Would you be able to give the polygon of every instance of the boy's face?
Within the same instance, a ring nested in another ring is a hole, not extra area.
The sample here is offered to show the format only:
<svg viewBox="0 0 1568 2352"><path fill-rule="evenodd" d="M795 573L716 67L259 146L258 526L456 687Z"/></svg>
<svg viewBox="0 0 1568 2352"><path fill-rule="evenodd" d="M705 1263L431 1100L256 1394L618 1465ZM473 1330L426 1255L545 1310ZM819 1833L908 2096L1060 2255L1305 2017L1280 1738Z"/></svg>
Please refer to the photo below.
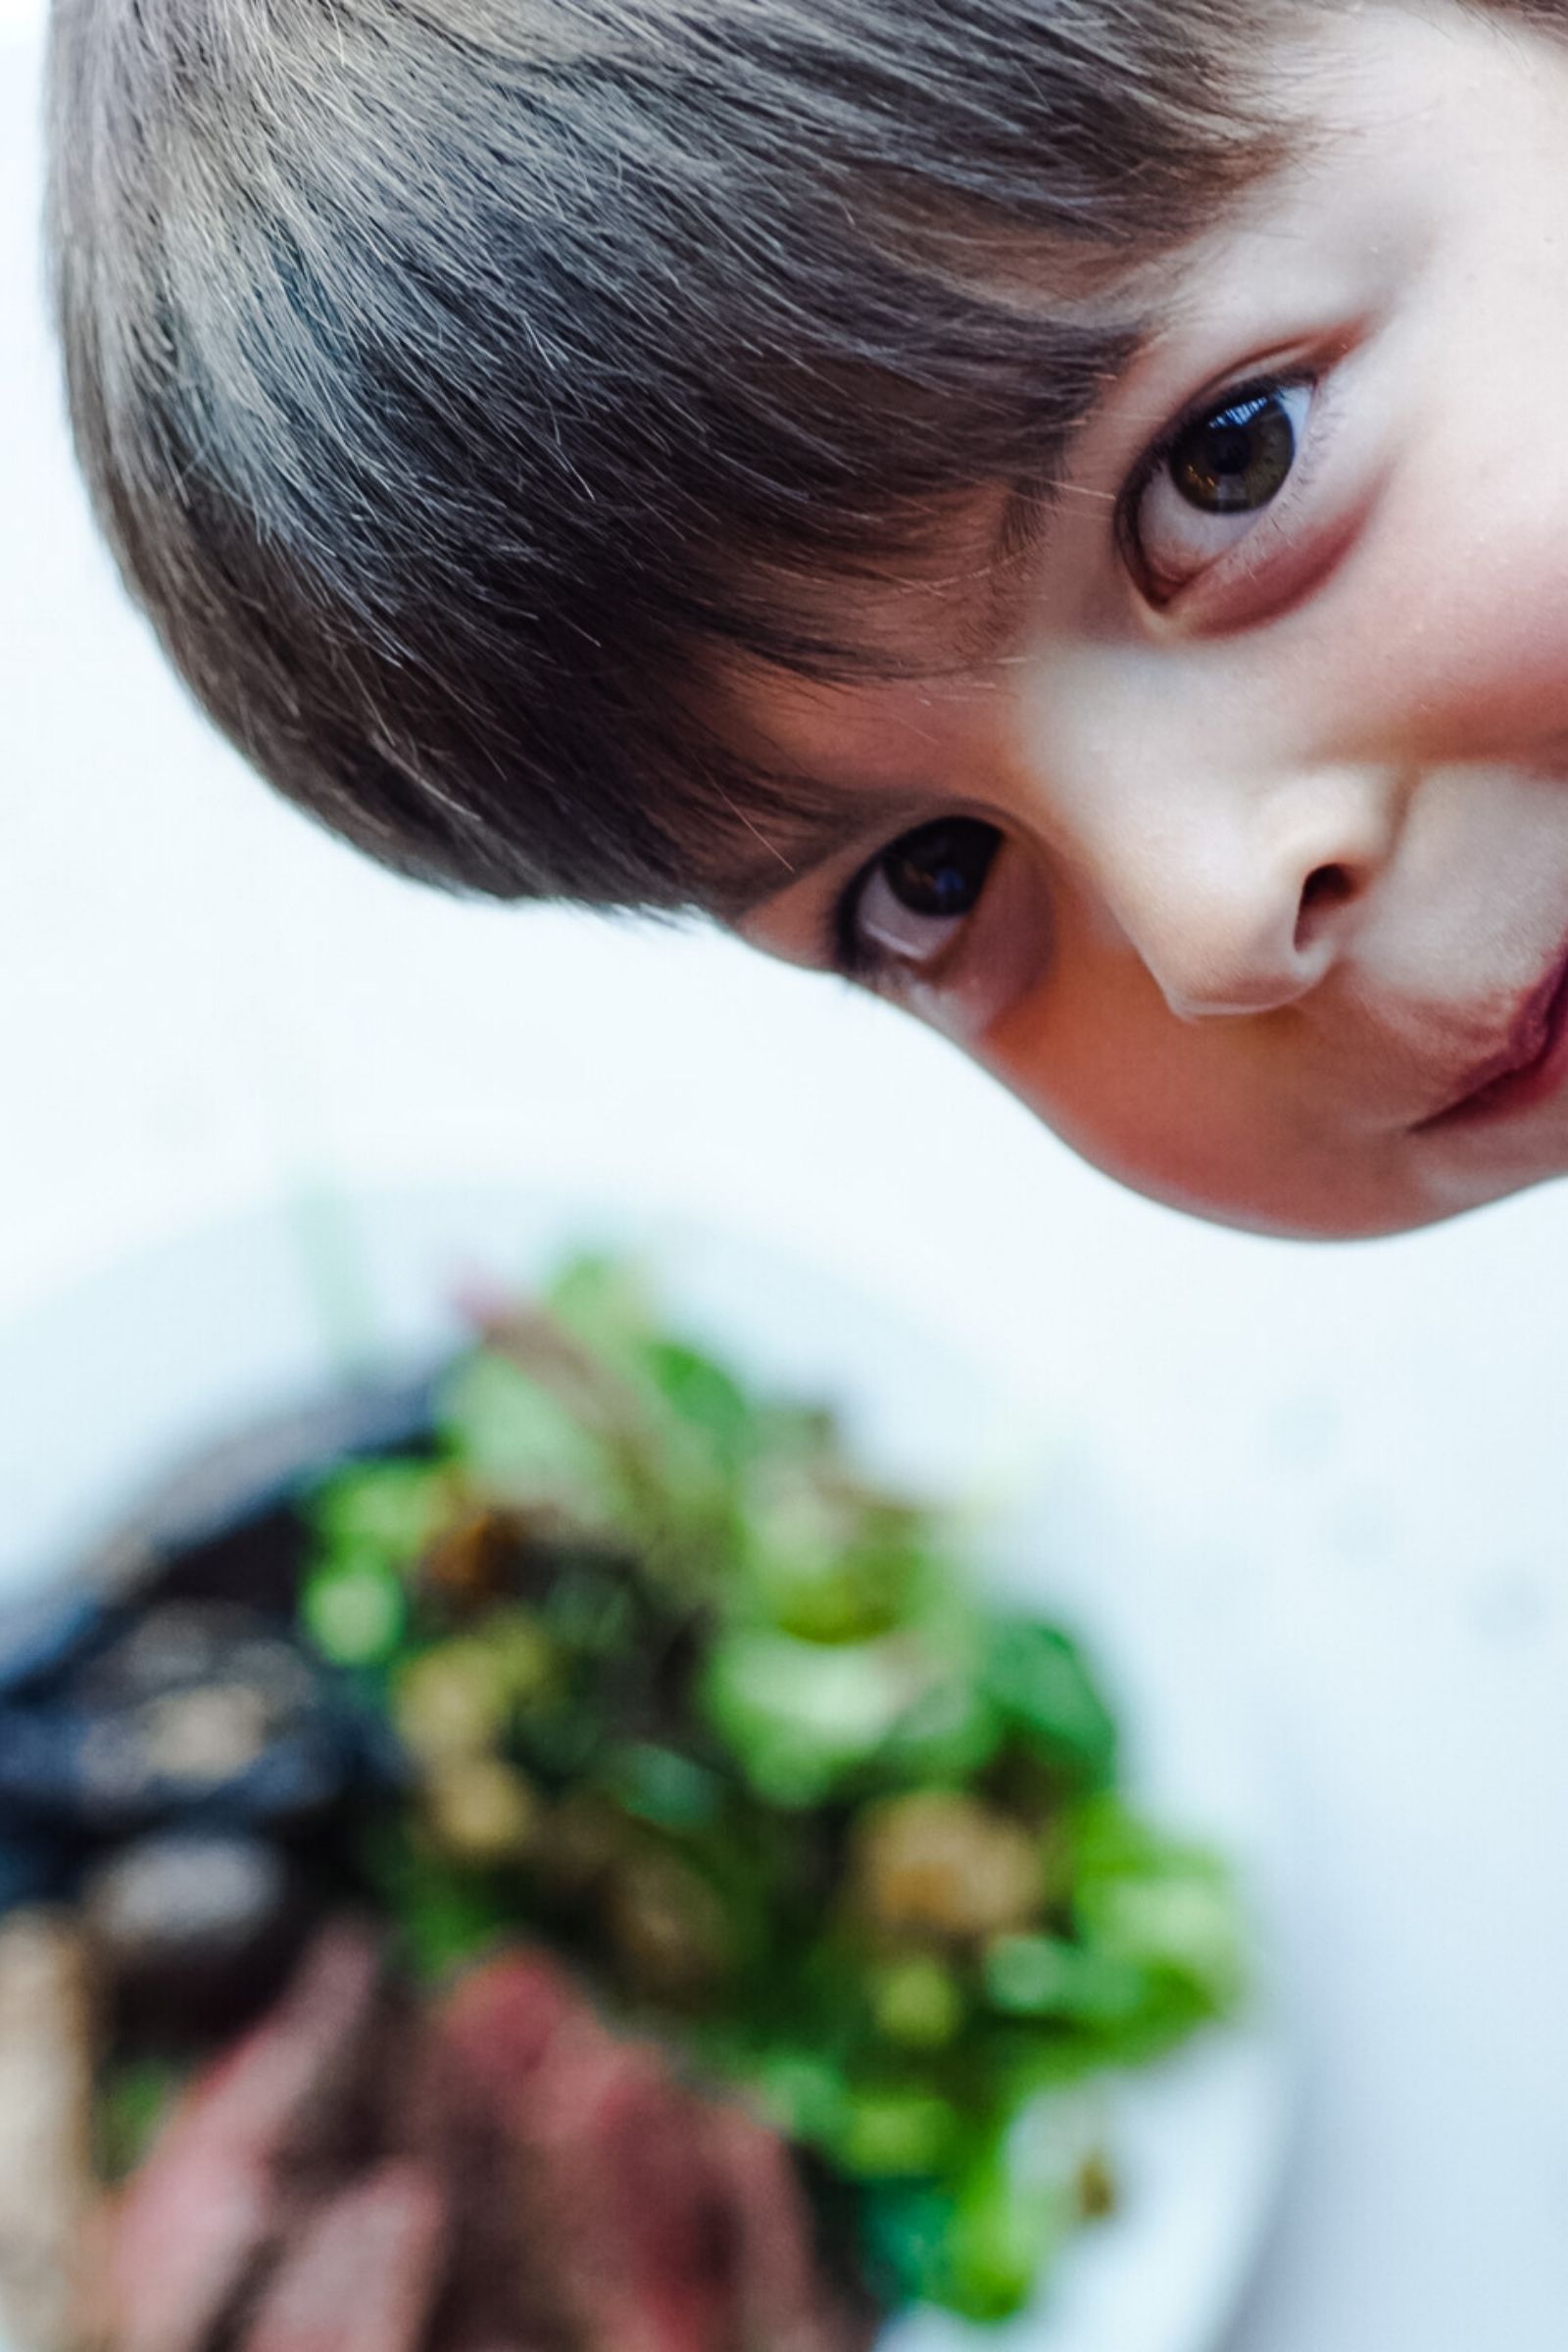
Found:
<svg viewBox="0 0 1568 2352"><path fill-rule="evenodd" d="M1322 133L1287 177L1256 192L1243 220L1191 252L1157 336L1085 427L1057 504L1022 564L1002 655L937 683L735 686L732 717L753 742L843 791L847 837L816 866L802 857L742 926L757 942L798 961L845 963L957 1040L1089 1158L1145 1193L1211 1217L1306 1236L1376 1233L1441 1218L1568 1169L1568 46L1441 5L1322 12L1334 63L1293 65ZM973 629L985 584L958 556L937 599Z"/></svg>

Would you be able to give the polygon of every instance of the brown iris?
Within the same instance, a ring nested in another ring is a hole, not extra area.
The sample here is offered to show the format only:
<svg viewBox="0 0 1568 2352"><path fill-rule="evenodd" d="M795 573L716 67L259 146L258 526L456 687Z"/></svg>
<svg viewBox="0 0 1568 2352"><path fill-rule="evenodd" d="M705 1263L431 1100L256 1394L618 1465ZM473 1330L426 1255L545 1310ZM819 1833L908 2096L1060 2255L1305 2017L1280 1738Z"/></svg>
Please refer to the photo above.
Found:
<svg viewBox="0 0 1568 2352"><path fill-rule="evenodd" d="M1169 448L1166 465L1171 481L1186 503L1206 514L1250 513L1268 504L1284 486L1296 458L1296 431L1279 389L1261 388L1239 394L1186 425Z"/></svg>
<svg viewBox="0 0 1568 2352"><path fill-rule="evenodd" d="M881 866L891 892L901 905L916 914L939 918L955 918L970 911L979 898L1001 840L997 828L978 819L956 817L937 820L902 837L882 854Z"/></svg>

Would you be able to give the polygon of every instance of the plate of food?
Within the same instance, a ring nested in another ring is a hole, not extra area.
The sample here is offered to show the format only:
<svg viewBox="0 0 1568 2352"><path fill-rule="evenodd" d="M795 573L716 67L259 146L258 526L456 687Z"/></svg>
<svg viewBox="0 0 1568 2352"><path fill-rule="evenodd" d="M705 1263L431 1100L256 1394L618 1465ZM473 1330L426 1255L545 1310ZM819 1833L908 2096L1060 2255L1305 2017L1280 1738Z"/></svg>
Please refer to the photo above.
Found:
<svg viewBox="0 0 1568 2352"><path fill-rule="evenodd" d="M1000 1464L1040 1442L1027 1416L907 1320L752 1244L616 1224L584 1249L582 1210L494 1196L386 1197L199 1234L96 1282L0 1340L18 1497L0 1631L0 2343L24 2352L1202 2352L1224 2321L1256 2247L1284 2139L1290 2068L1267 1980L1249 1780L1172 1708L1134 1728L1092 1628L1054 1604L1048 1537L995 1508Z"/></svg>

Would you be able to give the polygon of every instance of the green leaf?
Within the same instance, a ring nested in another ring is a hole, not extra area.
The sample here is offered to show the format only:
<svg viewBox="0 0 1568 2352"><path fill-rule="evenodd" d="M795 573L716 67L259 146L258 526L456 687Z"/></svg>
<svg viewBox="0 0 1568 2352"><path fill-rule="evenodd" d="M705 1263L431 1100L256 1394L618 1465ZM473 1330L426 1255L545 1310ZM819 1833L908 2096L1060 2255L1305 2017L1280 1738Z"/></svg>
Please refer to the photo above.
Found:
<svg viewBox="0 0 1568 2352"><path fill-rule="evenodd" d="M915 1953L885 1964L871 1974L868 1986L872 2014L877 2032L885 2039L915 2050L948 2047L960 2034L965 2022L965 2002L954 1970L934 1955Z"/></svg>
<svg viewBox="0 0 1568 2352"><path fill-rule="evenodd" d="M440 1407L443 1430L470 1478L501 1499L557 1513L587 1534L619 1529L627 1515L624 1476L613 1445L518 1364L494 1350L481 1350L462 1360L443 1385Z"/></svg>
<svg viewBox="0 0 1568 2352"><path fill-rule="evenodd" d="M799 2140L819 2147L829 2144L841 2124L847 2091L838 2069L820 2054L784 2043L753 2056L735 2070L738 2078L755 2095L763 2111L781 2132Z"/></svg>
<svg viewBox="0 0 1568 2352"><path fill-rule="evenodd" d="M391 1460L349 1465L335 1472L311 1499L308 1513L321 1543L330 1549L377 1553L394 1564L413 1565L452 1507L450 1475L444 1464L421 1461Z"/></svg>
<svg viewBox="0 0 1568 2352"><path fill-rule="evenodd" d="M710 1652L700 1688L705 1713L757 1790L773 1803L792 1808L820 1802L846 1776L877 1755L916 1694L907 1660L886 1642L827 1648L770 1632L738 1629L721 1636Z"/></svg>
<svg viewBox="0 0 1568 2352"><path fill-rule="evenodd" d="M1073 1830L1076 1859L1073 1910L1085 1940L1101 1953L1175 1981L1209 2014L1222 2014L1234 2007L1245 1987L1245 1925L1231 1877L1222 1859L1206 1847L1169 1837L1135 1814L1112 1795L1102 1795L1080 1809Z"/></svg>
<svg viewBox="0 0 1568 2352"><path fill-rule="evenodd" d="M408 1621L408 1594L402 1579L383 1551L363 1548L337 1554L308 1573L301 1590L300 1614L305 1631L322 1657L347 1668L384 1665L397 1651Z"/></svg>
<svg viewBox="0 0 1568 2352"><path fill-rule="evenodd" d="M655 1297L645 1269L632 1261L609 1252L586 1251L570 1256L543 1289L543 1301L552 1316L604 1362L623 1372L632 1365L657 1329Z"/></svg>
<svg viewBox="0 0 1568 2352"><path fill-rule="evenodd" d="M655 1826L678 1830L709 1827L718 1816L723 1802L723 1784L708 1769L672 1748L644 1742L630 1742L612 1749L605 1763L607 1786L625 1811Z"/></svg>
<svg viewBox="0 0 1568 2352"><path fill-rule="evenodd" d="M998 1620L991 1629L984 1678L986 1690L1009 1725L1045 1760L1086 1788L1106 1785L1114 1775L1117 1745L1115 1723L1077 1645L1056 1629L1010 1616Z"/></svg>
<svg viewBox="0 0 1568 2352"><path fill-rule="evenodd" d="M982 2324L996 2324L1019 2311L1036 2291L1047 2264L1069 2231L1075 2217L1069 2184L1014 2180L1001 2156L985 2161L961 2185L942 2246L934 2299L964 2318Z"/></svg>
<svg viewBox="0 0 1568 2352"><path fill-rule="evenodd" d="M743 1570L758 1607L773 1624L803 1640L830 1643L867 1641L913 1621L942 1580L924 1516L848 1484L836 1464L787 1460L766 1463L747 1485Z"/></svg>
<svg viewBox="0 0 1568 2352"><path fill-rule="evenodd" d="M870 2279L880 2301L895 2310L904 2303L939 2302L946 2282L946 2251L954 2217L954 2199L932 2183L879 2182L866 2183L859 2206L860 2234Z"/></svg>
<svg viewBox="0 0 1568 2352"><path fill-rule="evenodd" d="M1040 1934L994 1936L982 1958L982 1983L988 2005L1004 2014L1029 2017L1064 2016L1071 2014L1077 1976L1077 1951L1061 1937Z"/></svg>
<svg viewBox="0 0 1568 2352"><path fill-rule="evenodd" d="M840 2166L856 2178L874 2179L937 2177L959 2139L959 2117L950 2100L917 2086L891 2085L851 2088L838 2121L831 2152Z"/></svg>
<svg viewBox="0 0 1568 2352"><path fill-rule="evenodd" d="M1130 1958L1073 1944L1065 1938L1041 1934L997 1936L987 1947L981 1967L987 2002L1002 2014L1059 2019L1098 2026L1121 2024L1137 2015L1148 1999L1148 1977Z"/></svg>
<svg viewBox="0 0 1568 2352"><path fill-rule="evenodd" d="M517 1930L517 1906L507 1890L485 1875L462 1871L415 1844L404 1829L378 1830L364 1841L367 1872L398 1924L411 1967L424 1980L438 1979L489 1949L499 1938Z"/></svg>
<svg viewBox="0 0 1568 2352"><path fill-rule="evenodd" d="M728 1474L737 1470L751 1448L756 1436L756 1415L746 1391L720 1364L686 1344L661 1338L647 1343L641 1358L661 1397L684 1424L707 1439L713 1461Z"/></svg>

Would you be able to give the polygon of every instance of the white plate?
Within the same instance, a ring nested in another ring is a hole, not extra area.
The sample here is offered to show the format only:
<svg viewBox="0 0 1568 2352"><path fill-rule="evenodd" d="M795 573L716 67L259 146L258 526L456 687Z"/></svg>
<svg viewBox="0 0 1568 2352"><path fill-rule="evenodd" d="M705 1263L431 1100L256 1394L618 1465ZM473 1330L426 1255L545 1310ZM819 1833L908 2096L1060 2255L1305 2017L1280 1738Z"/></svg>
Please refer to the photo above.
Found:
<svg viewBox="0 0 1568 2352"><path fill-rule="evenodd" d="M766 1382L839 1402L857 1446L891 1476L938 1494L1026 1489L1050 1446L1021 1406L901 1309L860 1296L755 1243L654 1221L627 1208L594 1218L562 1200L491 1190L307 1200L193 1234L111 1270L0 1333L1 1591L40 1582L184 1456L375 1361L423 1358L461 1333L461 1297L528 1280L571 1243L648 1249L673 1313ZM1276 2190L1291 2106L1288 2037L1266 1995L1243 2024L1205 2034L1175 2060L1111 2091L1111 2145L1124 2194L1116 2216L1084 2233L1055 2275L1041 2307L1001 2329L968 2329L937 2314L919 2314L889 2328L885 2352L1211 2352L1250 2272ZM1137 1782L1156 1811L1227 1846L1265 1914L1270 1841L1255 1801L1255 1775L1214 1732L1212 1696L1170 1662L1189 1653L1147 1617L1116 1627L1111 1682L1136 1692ZM1096 1647L1096 1611L1075 1575L1072 1614ZM1031 1587L1049 1609L1054 1588L1035 1573Z"/></svg>

